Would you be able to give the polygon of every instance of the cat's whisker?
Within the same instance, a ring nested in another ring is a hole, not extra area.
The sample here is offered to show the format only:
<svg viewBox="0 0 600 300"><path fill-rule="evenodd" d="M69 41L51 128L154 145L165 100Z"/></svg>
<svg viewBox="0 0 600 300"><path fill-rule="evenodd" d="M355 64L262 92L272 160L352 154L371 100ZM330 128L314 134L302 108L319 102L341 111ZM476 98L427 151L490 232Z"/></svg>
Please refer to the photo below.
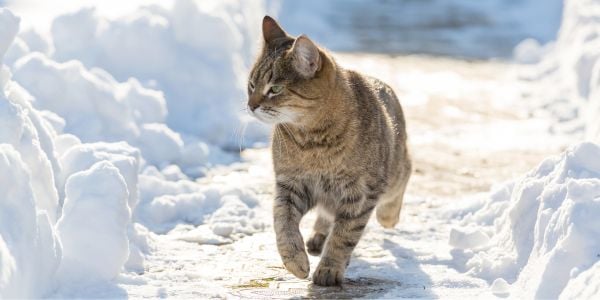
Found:
<svg viewBox="0 0 600 300"><path fill-rule="evenodd" d="M243 149L245 144L245 139L244 141L245 136L245 132L247 128L248 122L243 122L240 134L239 149L240 155Z"/></svg>

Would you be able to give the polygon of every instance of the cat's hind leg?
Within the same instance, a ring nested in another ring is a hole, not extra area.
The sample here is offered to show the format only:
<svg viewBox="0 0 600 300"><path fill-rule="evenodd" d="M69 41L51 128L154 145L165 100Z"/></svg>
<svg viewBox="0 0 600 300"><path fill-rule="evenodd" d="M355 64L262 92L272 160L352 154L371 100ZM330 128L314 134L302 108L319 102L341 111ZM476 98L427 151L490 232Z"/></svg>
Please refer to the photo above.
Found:
<svg viewBox="0 0 600 300"><path fill-rule="evenodd" d="M389 191L381 197L381 199L376 208L376 216L379 223L385 228L392 228L399 222L399 218L405 192L410 176L410 172L411 168L409 163L404 168L398 181L395 185L391 187Z"/></svg>
<svg viewBox="0 0 600 300"><path fill-rule="evenodd" d="M314 256L317 256L321 254L323 247L328 236L332 225L330 218L326 213L322 211L318 211L318 215L313 228L313 232L306 244L308 253Z"/></svg>

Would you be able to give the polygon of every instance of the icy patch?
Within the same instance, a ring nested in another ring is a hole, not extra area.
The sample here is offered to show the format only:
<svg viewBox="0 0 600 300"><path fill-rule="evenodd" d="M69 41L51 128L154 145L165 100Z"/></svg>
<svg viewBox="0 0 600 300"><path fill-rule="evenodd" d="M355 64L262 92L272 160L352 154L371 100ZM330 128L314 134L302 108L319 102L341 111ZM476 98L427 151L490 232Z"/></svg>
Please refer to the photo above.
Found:
<svg viewBox="0 0 600 300"><path fill-rule="evenodd" d="M475 254L464 264L471 274L490 280L501 278L511 283L511 296L530 298L557 298L567 286L574 285L598 274L594 274L592 267L600 261L600 239L600 221L597 217L600 213L600 147L591 143L582 143L572 148L560 156L547 159L536 169L507 186L507 190L499 189L490 200L479 209L463 218L463 225L469 227L478 227L486 236L490 236L489 242L484 244L481 234L453 234L450 239L456 249L468 249ZM599 290L600 282L592 283L588 291ZM494 283L493 290L499 289L504 284ZM578 279L583 273L586 279Z"/></svg>

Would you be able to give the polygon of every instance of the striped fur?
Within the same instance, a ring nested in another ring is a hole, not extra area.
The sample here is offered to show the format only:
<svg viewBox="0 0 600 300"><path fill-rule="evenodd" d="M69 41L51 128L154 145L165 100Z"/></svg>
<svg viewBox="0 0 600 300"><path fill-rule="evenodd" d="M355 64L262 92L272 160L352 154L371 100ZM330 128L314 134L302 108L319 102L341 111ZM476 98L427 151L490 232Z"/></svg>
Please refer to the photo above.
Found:
<svg viewBox="0 0 600 300"><path fill-rule="evenodd" d="M342 283L345 269L371 215L375 209L378 222L386 228L394 227L398 221L404 193L411 171L411 165L406 144L405 120L398 100L390 87L378 80L338 66L331 55L304 36L293 38L286 34L272 18L265 17L263 24L264 47L249 76L249 105L253 114L263 121L275 124L272 143L272 153L276 179L276 194L274 202L274 224L278 249L286 268L297 277L306 278L310 271L304 242L299 230L299 222L308 211L316 208L319 213L312 235L305 245L311 255L321 255L321 260L313 276L314 283L321 285L338 285ZM278 94L265 94L273 84L283 86L283 91Z"/></svg>

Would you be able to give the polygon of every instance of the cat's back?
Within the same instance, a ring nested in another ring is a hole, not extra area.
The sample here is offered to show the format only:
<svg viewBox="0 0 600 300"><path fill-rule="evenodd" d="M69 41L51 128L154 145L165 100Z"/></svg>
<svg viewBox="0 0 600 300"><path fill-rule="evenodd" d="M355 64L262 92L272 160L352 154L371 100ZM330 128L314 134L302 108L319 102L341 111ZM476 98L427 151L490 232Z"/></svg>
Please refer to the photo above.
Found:
<svg viewBox="0 0 600 300"><path fill-rule="evenodd" d="M358 117L363 125L362 127L366 129L376 130L386 132L391 129L394 135L402 141L406 140L405 118L399 101L391 87L379 79L351 70L345 70L346 82L354 101L358 108Z"/></svg>

